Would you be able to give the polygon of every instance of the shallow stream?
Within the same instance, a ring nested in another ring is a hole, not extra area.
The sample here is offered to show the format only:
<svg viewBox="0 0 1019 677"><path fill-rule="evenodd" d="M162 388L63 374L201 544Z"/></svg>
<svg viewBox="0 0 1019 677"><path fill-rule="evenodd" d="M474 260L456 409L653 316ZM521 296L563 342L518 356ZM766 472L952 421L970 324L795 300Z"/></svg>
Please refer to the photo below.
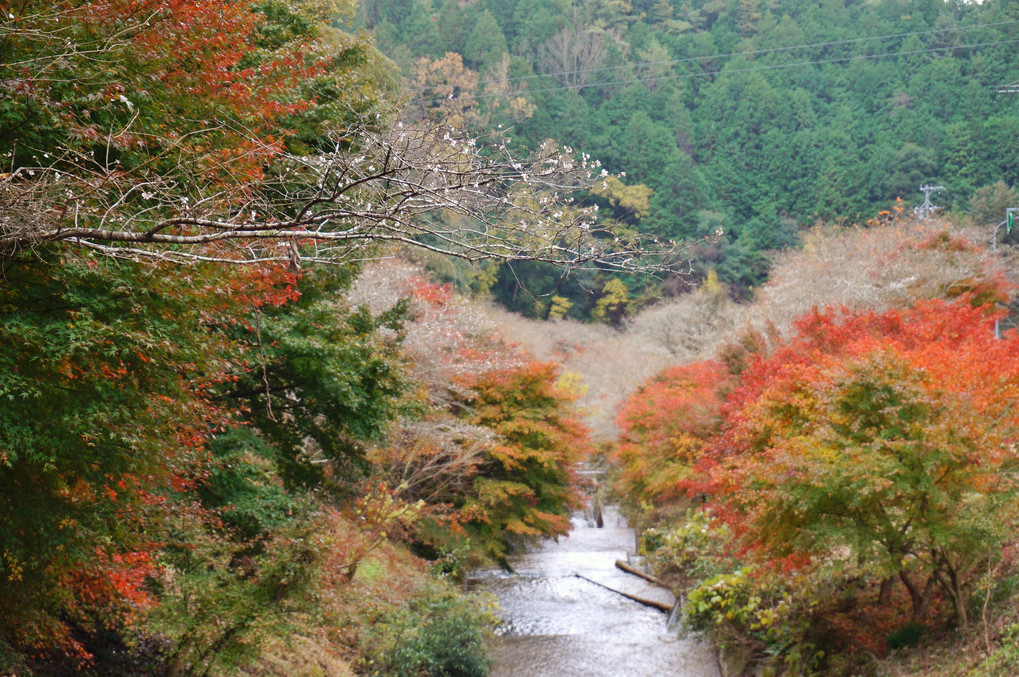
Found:
<svg viewBox="0 0 1019 677"><path fill-rule="evenodd" d="M572 533L558 542L548 541L532 551L509 559L515 574L496 571L477 572L474 582L498 596L503 621L489 647L493 665L491 677L718 677L715 656L704 641L667 631L666 613L640 604L577 576L641 597L672 603L671 593L614 567L617 559L625 560L634 552L635 535L615 508L607 507L603 513L604 528L596 528L585 515L574 516Z"/></svg>

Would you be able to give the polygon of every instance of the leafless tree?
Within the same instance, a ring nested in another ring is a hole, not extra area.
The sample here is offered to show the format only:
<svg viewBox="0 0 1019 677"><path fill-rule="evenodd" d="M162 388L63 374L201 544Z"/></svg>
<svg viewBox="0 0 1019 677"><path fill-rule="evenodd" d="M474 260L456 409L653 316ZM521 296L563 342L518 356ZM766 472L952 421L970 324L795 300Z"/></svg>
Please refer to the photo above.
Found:
<svg viewBox="0 0 1019 677"><path fill-rule="evenodd" d="M722 338L733 331L738 308L730 299L713 274L705 283L690 292L654 305L628 320L625 327L627 335L641 337L650 344L664 349L675 363L689 362L709 356Z"/></svg>
<svg viewBox="0 0 1019 677"><path fill-rule="evenodd" d="M774 329L781 335L789 335L793 320L814 308L842 305L852 310L874 310L880 312L893 308L906 308L921 300L935 298L953 298L984 285L996 285L1003 273L1001 261L993 260L979 243L983 240L981 230L960 229L941 219L917 220L910 216L901 216L887 224L868 227L838 228L818 226L804 234L804 248L779 255L768 283L761 289L755 303L742 309L736 325L751 328L765 335Z"/></svg>
<svg viewBox="0 0 1019 677"><path fill-rule="evenodd" d="M410 362L409 369L411 375L422 388L429 404L437 410L446 410L454 398L467 392L459 383L466 378L486 371L510 369L522 366L527 362L526 354L504 343L497 326L484 304L449 290L442 298L422 299L419 293L424 287L437 287L424 269L407 261L393 259L373 263L364 267L346 296L350 303L366 306L375 314L385 313L401 301L409 302L409 312L414 319L403 328L402 346Z"/></svg>
<svg viewBox="0 0 1019 677"><path fill-rule="evenodd" d="M67 19L93 11L95 7L70 7L62 3L52 3L53 6L26 13L23 6L15 22L15 14L4 8L4 19L12 19L0 22L0 41L5 43L18 42L33 44L37 47L30 56L22 55L5 61L2 68L9 74L21 74L21 78L6 78L0 85L0 89L14 89L25 86L29 82L49 81L53 76L54 65L75 61L89 60L113 53L120 49L130 35L142 29L152 18L152 12L138 12L126 17L113 31L103 35L82 36ZM9 2L5 5L13 10Z"/></svg>
<svg viewBox="0 0 1019 677"><path fill-rule="evenodd" d="M421 420L401 422L390 430L385 444L371 450L370 457L378 474L397 489L404 501L422 500L431 505L448 502L452 496L464 491L470 486L478 468L496 437L492 431L486 428L466 424L451 416L434 415Z"/></svg>
<svg viewBox="0 0 1019 677"><path fill-rule="evenodd" d="M418 386L429 407L428 414L419 418L402 420L391 428L384 441L371 450L370 457L379 476L397 490L403 500L422 500L431 505L445 502L470 485L485 454L498 437L491 429L465 423L450 412L462 406L469 391L461 379L486 371L519 367L528 361L523 352L502 342L484 304L458 294L430 280L428 273L418 265L397 258L366 264L346 296L348 302L368 307L373 314L385 313L401 301L408 304L412 320L404 326L402 344L407 360L408 373Z"/></svg>
<svg viewBox="0 0 1019 677"><path fill-rule="evenodd" d="M605 58L604 34L584 30L580 25L572 24L565 27L539 48L539 64L543 73L550 76L556 83L577 91L587 84L593 70L598 68Z"/></svg>
<svg viewBox="0 0 1019 677"><path fill-rule="evenodd" d="M493 305L487 311L506 340L519 344L540 360L555 361L561 364L564 373L578 375L583 391L577 403L595 440L604 441L613 439L618 431L615 424L616 409L643 381L678 360L665 349L642 332L630 331L629 321L621 330L605 324L562 319L551 321L529 319Z"/></svg>

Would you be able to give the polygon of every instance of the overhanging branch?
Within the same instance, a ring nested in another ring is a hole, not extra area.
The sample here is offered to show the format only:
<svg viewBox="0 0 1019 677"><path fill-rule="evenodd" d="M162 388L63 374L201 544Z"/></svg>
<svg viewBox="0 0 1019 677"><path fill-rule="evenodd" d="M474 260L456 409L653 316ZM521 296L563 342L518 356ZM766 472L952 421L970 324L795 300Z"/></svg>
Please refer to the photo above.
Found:
<svg viewBox="0 0 1019 677"><path fill-rule="evenodd" d="M391 245L409 246L468 260L543 261L571 269L593 268L652 273L675 272L674 265L684 258L678 245L618 232L597 220L596 207L579 207L572 196L607 177L595 161L549 145L527 158L519 158L497 137L479 141L439 125L430 127L396 125L376 132L367 123L355 133L348 130L330 152L307 156L279 155L259 178L233 186L184 173L173 177L95 168L64 157L47 167L21 168L0 178L0 257L9 257L46 243L64 242L121 258L248 263L272 261L341 262L364 256L368 247L382 253Z"/></svg>

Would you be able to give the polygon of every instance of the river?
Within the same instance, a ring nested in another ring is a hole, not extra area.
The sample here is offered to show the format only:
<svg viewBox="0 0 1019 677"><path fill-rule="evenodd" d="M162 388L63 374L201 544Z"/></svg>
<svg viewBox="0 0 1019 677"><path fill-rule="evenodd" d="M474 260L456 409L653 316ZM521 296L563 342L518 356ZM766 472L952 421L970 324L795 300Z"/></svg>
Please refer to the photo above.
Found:
<svg viewBox="0 0 1019 677"><path fill-rule="evenodd" d="M475 574L475 583L497 595L503 620L490 644L493 677L719 677L713 652L704 641L667 632L665 613L630 600L583 578L645 598L671 601L671 594L615 567L615 562L634 552L635 534L611 505L604 510L604 528L597 528L583 515L575 515L570 536L546 542L530 552L509 559L514 574L491 570Z"/></svg>

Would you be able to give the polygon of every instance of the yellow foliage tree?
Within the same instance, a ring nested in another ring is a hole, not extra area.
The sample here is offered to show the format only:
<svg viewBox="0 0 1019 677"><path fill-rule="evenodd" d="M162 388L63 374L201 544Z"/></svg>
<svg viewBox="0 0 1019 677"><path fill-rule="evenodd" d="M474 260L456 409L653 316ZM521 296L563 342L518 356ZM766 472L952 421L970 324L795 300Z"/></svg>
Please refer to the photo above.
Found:
<svg viewBox="0 0 1019 677"><path fill-rule="evenodd" d="M598 301L595 308L591 314L596 320L612 323L617 323L624 313L629 299L628 290L623 282L617 278L612 278L605 283L602 296Z"/></svg>
<svg viewBox="0 0 1019 677"><path fill-rule="evenodd" d="M551 304L548 313L548 319L562 319L573 305L573 303L568 299L562 296L554 295L551 299Z"/></svg>
<svg viewBox="0 0 1019 677"><path fill-rule="evenodd" d="M642 218L647 215L650 209L650 198L654 191L644 184L639 184L628 186L615 176L607 176L603 182L592 191L596 195L607 198L613 207L630 212L636 218Z"/></svg>

